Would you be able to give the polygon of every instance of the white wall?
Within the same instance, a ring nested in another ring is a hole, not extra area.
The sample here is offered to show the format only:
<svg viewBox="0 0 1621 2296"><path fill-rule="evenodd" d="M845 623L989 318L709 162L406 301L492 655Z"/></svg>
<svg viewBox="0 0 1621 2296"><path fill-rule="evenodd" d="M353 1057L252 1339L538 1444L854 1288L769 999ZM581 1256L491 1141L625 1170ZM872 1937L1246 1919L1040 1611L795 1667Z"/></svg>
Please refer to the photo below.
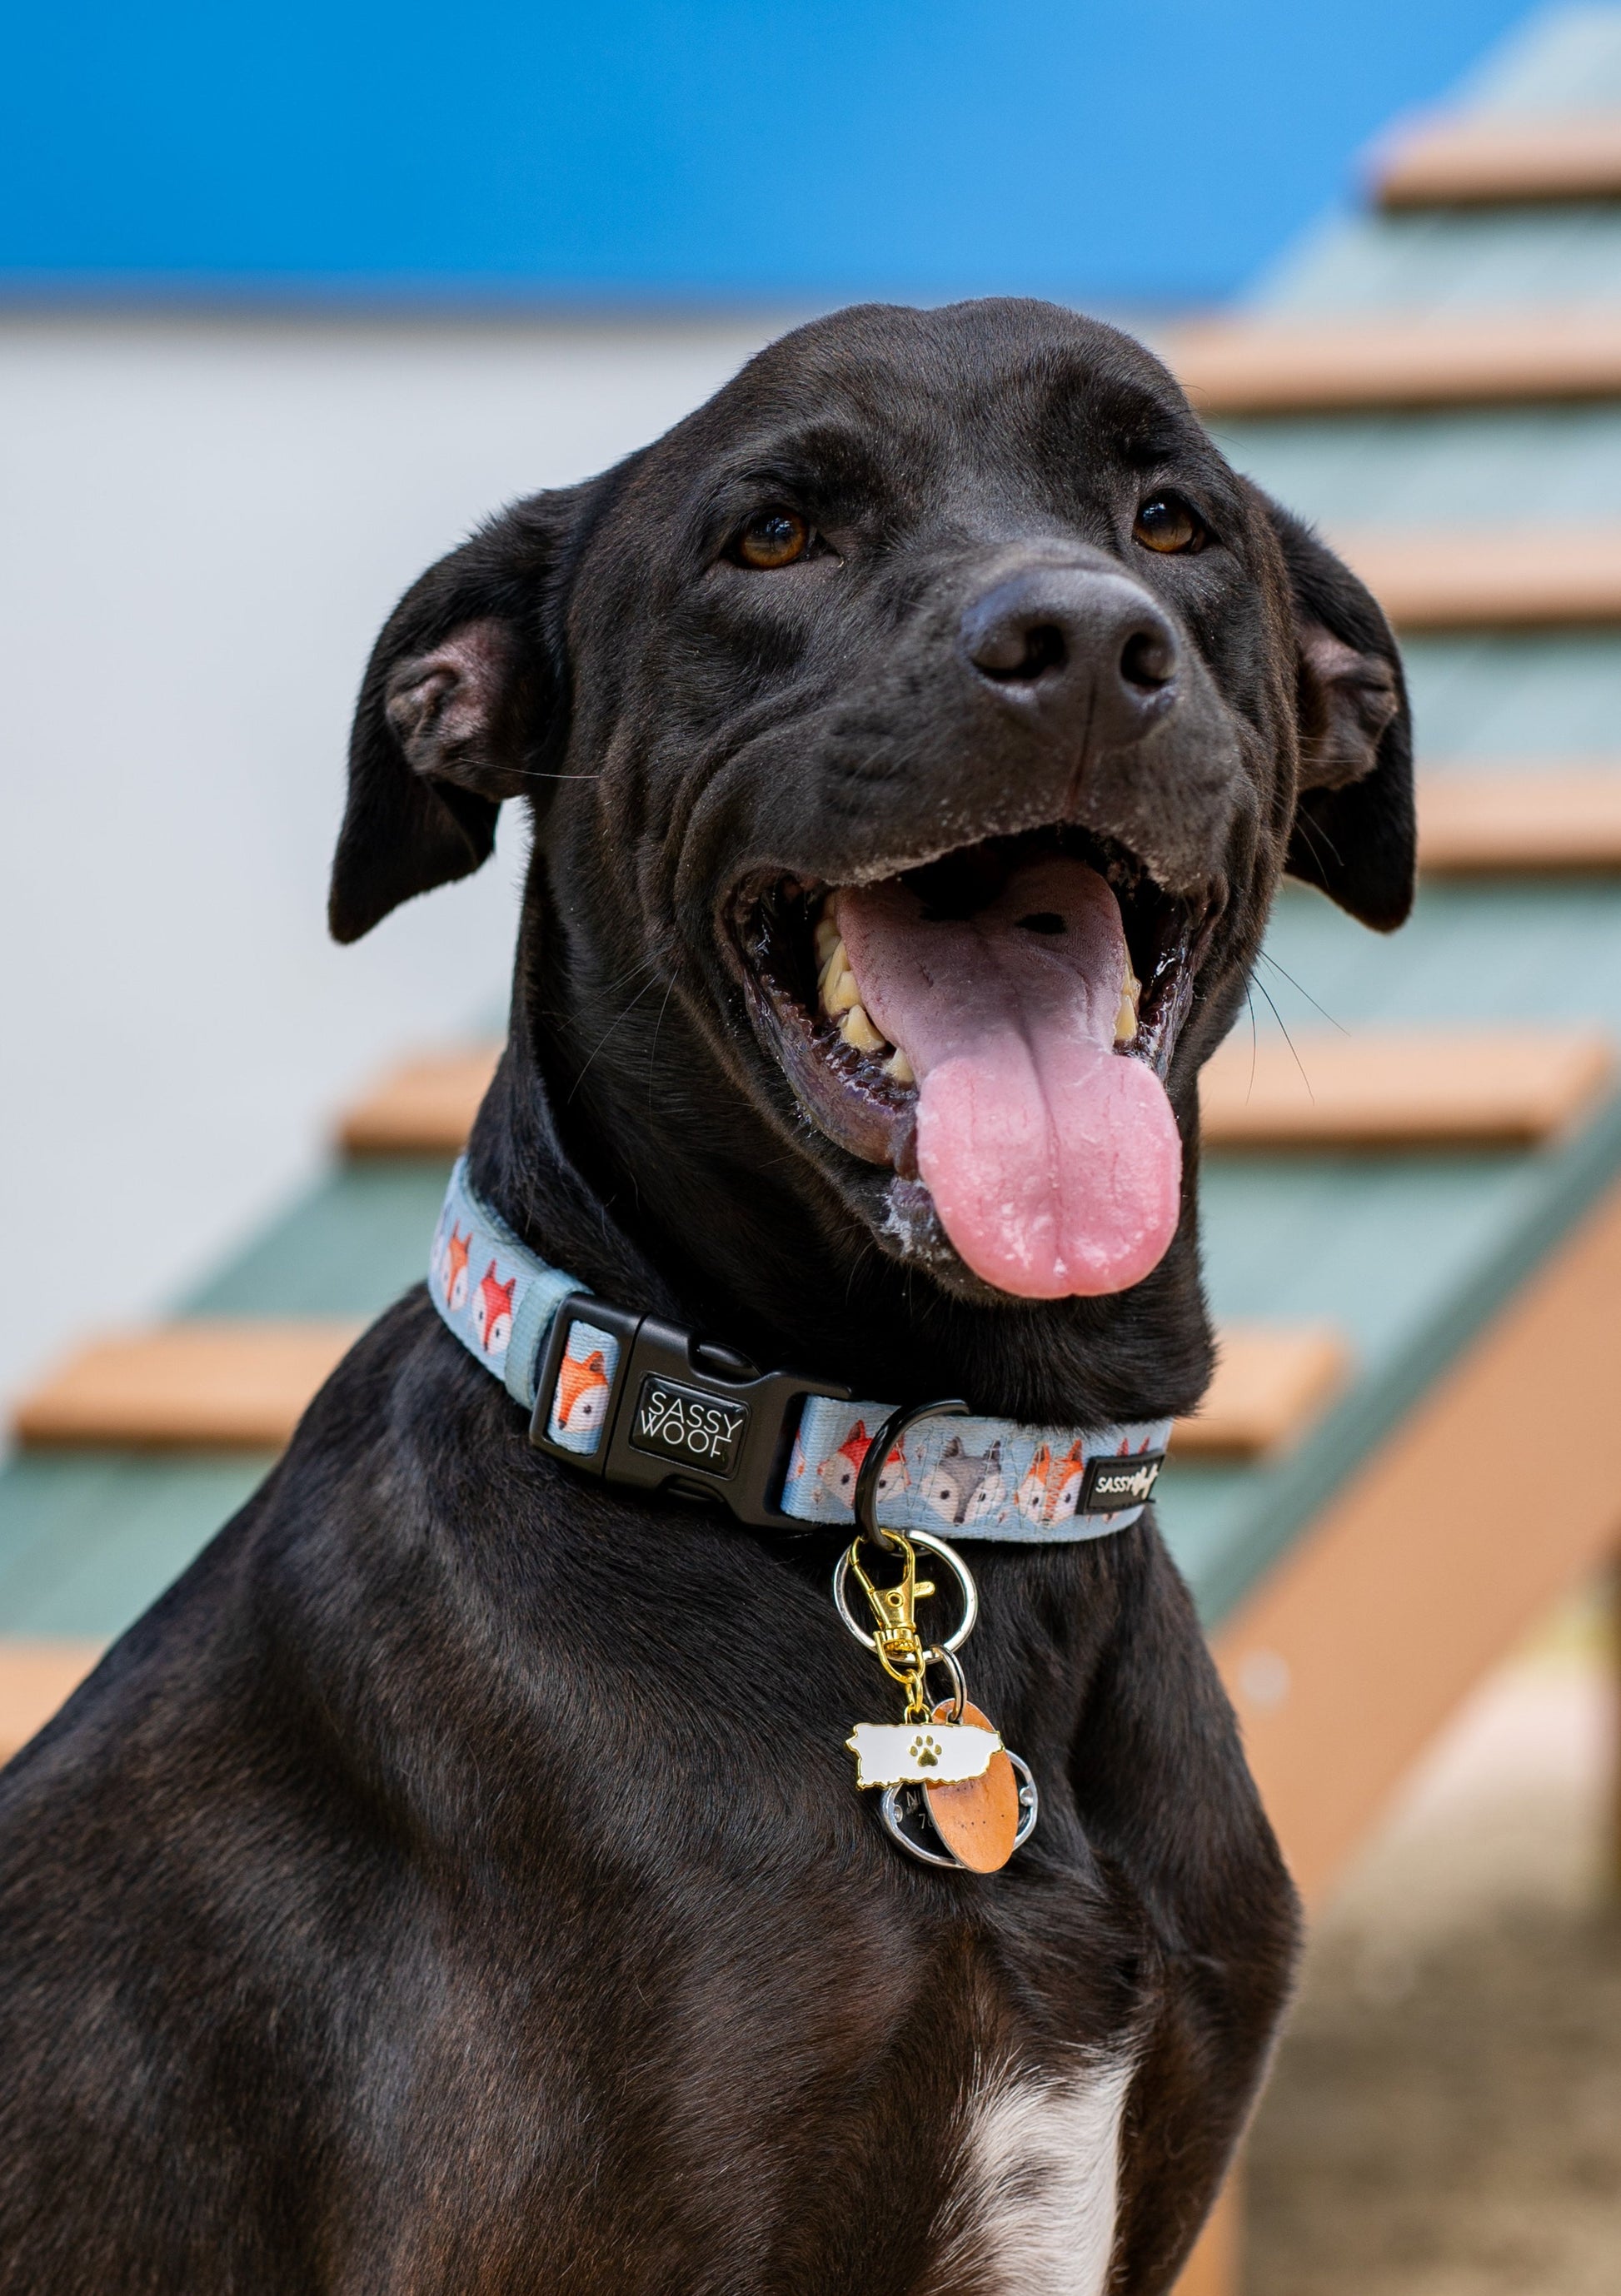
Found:
<svg viewBox="0 0 1621 2296"><path fill-rule="evenodd" d="M407 906L353 950L329 945L322 914L351 700L374 633L404 586L484 513L515 495L590 473L654 435L708 394L771 329L722 324L418 323L66 316L0 320L0 1194L6 1230L0 1300L0 1393L14 1387L78 1332L160 1308L315 1167L332 1107L397 1050L455 1036L505 998L520 823L481 876Z"/></svg>

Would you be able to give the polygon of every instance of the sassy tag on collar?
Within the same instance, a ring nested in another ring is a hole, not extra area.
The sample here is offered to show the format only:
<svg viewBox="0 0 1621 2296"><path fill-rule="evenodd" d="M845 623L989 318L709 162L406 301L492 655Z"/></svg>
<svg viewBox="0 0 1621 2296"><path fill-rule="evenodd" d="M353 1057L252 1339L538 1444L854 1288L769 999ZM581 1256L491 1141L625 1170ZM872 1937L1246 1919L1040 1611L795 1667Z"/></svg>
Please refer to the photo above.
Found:
<svg viewBox="0 0 1621 2296"><path fill-rule="evenodd" d="M857 1784L861 1789L904 1784L961 1784L982 1778L1002 1742L1000 1734L989 1727L931 1721L919 1724L890 1725L858 1723L845 1742L857 1758Z"/></svg>

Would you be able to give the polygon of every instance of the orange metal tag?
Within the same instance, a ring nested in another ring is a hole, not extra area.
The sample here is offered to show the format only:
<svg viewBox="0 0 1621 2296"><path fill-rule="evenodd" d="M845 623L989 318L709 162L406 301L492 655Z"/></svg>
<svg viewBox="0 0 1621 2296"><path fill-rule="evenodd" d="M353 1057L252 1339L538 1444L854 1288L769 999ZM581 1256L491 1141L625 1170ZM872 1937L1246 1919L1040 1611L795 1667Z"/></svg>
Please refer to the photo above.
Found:
<svg viewBox="0 0 1621 2296"><path fill-rule="evenodd" d="M943 1841L966 1867L979 1873L992 1873L1002 1867L1011 1857L1020 1817L1018 1782L1007 1752L999 1747L981 1776L965 1782L926 1785L930 1819ZM954 1720L991 1731L994 1726L981 1710L966 1702L959 1717L953 1714L953 1701L944 1701L936 1707L932 1718L938 1723Z"/></svg>

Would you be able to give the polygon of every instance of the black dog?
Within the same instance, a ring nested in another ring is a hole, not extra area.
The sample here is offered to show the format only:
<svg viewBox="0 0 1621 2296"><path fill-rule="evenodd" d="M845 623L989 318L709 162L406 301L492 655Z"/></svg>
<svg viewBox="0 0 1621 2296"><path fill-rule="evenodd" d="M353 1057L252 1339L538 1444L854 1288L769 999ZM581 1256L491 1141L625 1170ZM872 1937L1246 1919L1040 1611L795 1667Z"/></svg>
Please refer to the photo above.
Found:
<svg viewBox="0 0 1621 2296"><path fill-rule="evenodd" d="M414 1292L356 1346L259 1495L103 1663L0 1783L0 2289L41 2296L128 2292L1162 2292L1185 2257L1253 2097L1289 1978L1295 1907L1189 1602L1148 1517L1108 1537L972 1548L983 1603L971 1687L1040 1784L1038 1831L996 1875L934 1872L897 1849L854 1786L844 1735L893 1693L833 1614L827 1574L848 1532L759 1530L675 1496L623 1494L531 1446L523 1414ZM1373 601L1325 548L1229 469L1156 360L1114 331L1034 302L852 310L789 335L660 442L595 481L520 504L423 578L383 632L361 693L331 914L341 940L489 855L498 804L525 796L536 825L506 1053L471 1144L472 1185L514 1231L601 1299L903 1403L950 1395L1019 1422L1096 1427L1191 1409L1211 1361L1195 1239L1196 1070L1230 1025L1285 866L1379 928L1406 914L1414 858L1408 725L1395 644ZM995 968L1069 931L1087 943L1058 1006L1031 1017ZM827 945L839 932L871 1013L828 991Z"/></svg>

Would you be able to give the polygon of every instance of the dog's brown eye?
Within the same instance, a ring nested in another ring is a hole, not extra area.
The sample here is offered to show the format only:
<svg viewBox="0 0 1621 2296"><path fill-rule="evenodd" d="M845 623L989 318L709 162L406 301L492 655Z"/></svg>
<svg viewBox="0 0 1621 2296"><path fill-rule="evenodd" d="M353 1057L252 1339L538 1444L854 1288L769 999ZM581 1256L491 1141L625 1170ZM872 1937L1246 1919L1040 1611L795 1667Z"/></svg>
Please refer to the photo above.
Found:
<svg viewBox="0 0 1621 2296"><path fill-rule="evenodd" d="M1197 549L1205 538L1205 530L1194 511L1177 496L1168 494L1149 498L1139 508L1133 529L1136 540L1160 554L1184 553Z"/></svg>
<svg viewBox="0 0 1621 2296"><path fill-rule="evenodd" d="M792 510L775 505L754 515L744 528L737 542L737 555L743 563L761 570L776 570L791 564L804 555L810 542L810 530L805 521Z"/></svg>

